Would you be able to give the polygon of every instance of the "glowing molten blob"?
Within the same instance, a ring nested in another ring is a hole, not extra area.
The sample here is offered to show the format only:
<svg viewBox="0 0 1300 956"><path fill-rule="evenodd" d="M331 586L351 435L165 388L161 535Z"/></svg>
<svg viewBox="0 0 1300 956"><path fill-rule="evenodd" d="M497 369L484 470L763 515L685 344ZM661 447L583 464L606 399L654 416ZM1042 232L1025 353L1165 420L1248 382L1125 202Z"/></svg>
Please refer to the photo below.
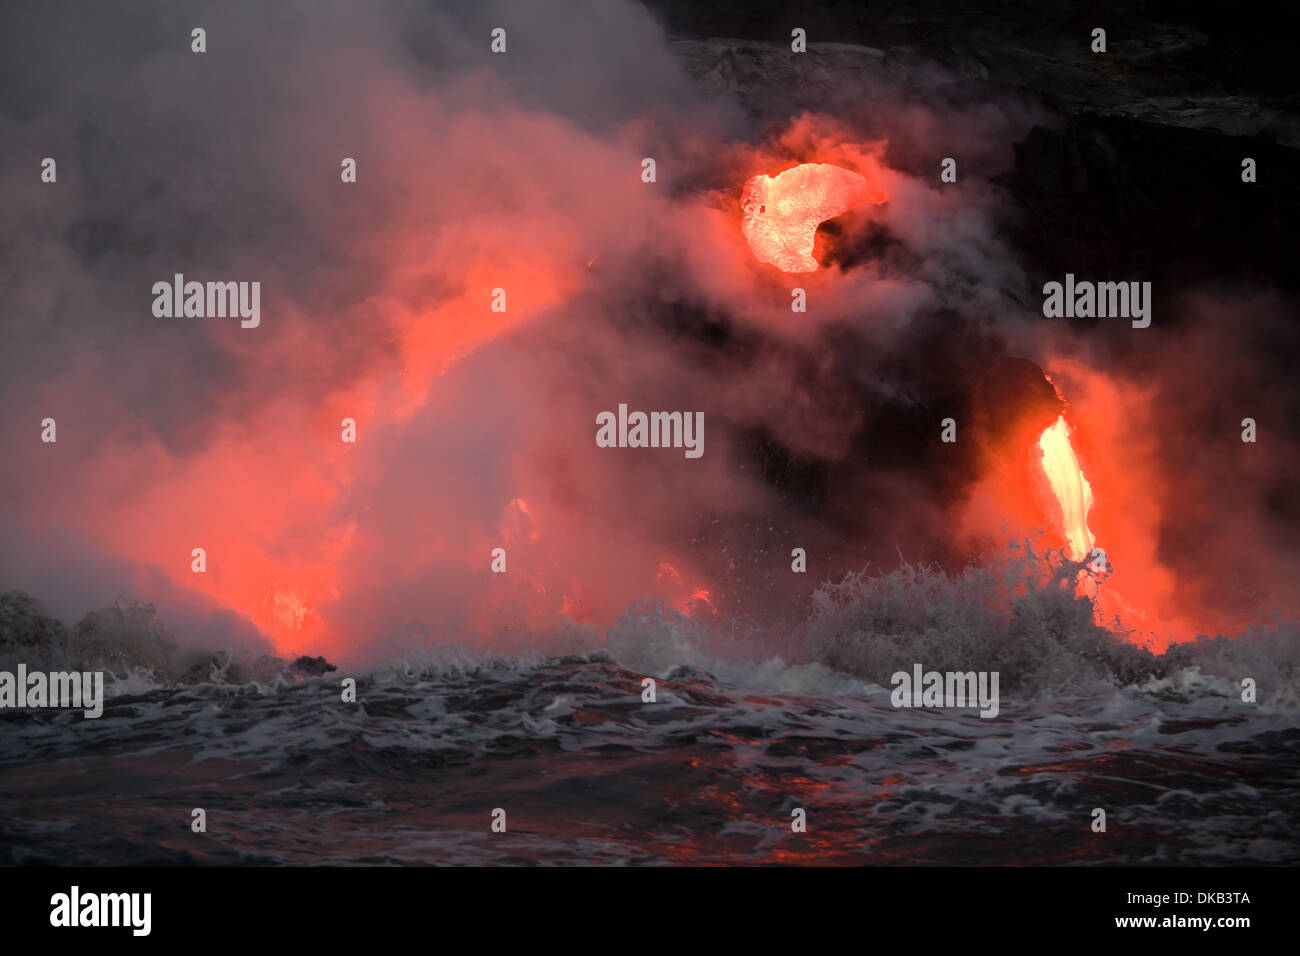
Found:
<svg viewBox="0 0 1300 956"><path fill-rule="evenodd" d="M838 216L859 203L874 197L865 177L846 169L828 164L803 164L784 171L773 178L765 174L751 178L745 185L742 197L742 232L757 260L773 265L787 273L815 272L819 265L812 255L816 230L821 223Z"/></svg>
<svg viewBox="0 0 1300 956"><path fill-rule="evenodd" d="M1092 490L1082 471L1070 441L1068 425L1062 415L1052 426L1045 429L1038 440L1042 465L1050 487L1061 509L1067 556L1076 562L1090 553L1094 545L1094 538L1086 522L1093 503Z"/></svg>

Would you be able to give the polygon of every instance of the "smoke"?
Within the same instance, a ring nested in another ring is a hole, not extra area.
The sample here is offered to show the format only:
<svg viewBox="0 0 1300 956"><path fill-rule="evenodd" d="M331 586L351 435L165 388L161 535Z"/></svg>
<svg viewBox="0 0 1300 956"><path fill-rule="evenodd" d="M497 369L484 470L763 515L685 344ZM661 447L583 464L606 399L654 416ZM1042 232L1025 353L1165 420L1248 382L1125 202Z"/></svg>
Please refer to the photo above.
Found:
<svg viewBox="0 0 1300 956"><path fill-rule="evenodd" d="M1005 148L1043 117L1007 92L963 85L933 65L837 87L817 111L746 108L693 82L652 17L636 3L553 4L147 4L130 9L55 3L6 10L0 36L0 123L6 244L0 267L8 347L0 358L0 506L3 585L28 589L69 618L120 597L152 600L183 641L248 645L262 635L280 651L367 660L415 637L518 649L530 641L591 639L636 601L659 598L756 646L801 623L816 586L867 564L954 559L1009 514L990 483L1034 425L1064 407L1040 373L1057 355L1129 376L1133 364L1037 319L1038 295L1005 233L1005 195L989 179L1010 161ZM1143 561L1198 570L1160 597L1211 607L1220 558L1275 595L1293 569L1244 544L1213 555L1187 522L1188 545L1168 536L1167 508L1197 512L1221 481L1244 481L1248 538L1295 556L1289 541L1268 540L1279 509L1291 507L1266 463L1234 477L1177 447L1183 413L1203 422L1206 398L1167 374L1152 384L1162 415L1160 483L1183 467L1196 474L1147 516ZM794 280L755 262L739 232L739 190L748 177L806 161L839 163L866 175L888 201L851 212L818 234L823 270ZM670 449L599 449L593 440L597 413L628 408L705 413L705 455L696 461ZM225 318L154 318L151 287L179 272L194 281L260 281L263 322L254 330ZM1213 333L1166 346L1189 369L1216 353ZM961 156L960 187L938 182L938 158ZM937 441L945 417L963 423L957 445ZM40 159L57 159L58 183L39 183ZM1250 391L1245 359L1223 388ZM1259 415L1294 415L1294 405L1273 397ZM206 29L207 53L189 52L192 28ZM793 285L806 289L808 312L791 313ZM39 442L43 418L57 420L57 443ZM791 574L792 549L807 551L808 573ZM507 30L507 53L489 51L493 28ZM343 158L356 159L357 182L339 180ZM507 573L490 571L493 548L505 548ZM357 443L340 441L345 418L356 421ZM642 181L643 158L656 159L656 182ZM192 571L193 548L206 550L206 572Z"/></svg>

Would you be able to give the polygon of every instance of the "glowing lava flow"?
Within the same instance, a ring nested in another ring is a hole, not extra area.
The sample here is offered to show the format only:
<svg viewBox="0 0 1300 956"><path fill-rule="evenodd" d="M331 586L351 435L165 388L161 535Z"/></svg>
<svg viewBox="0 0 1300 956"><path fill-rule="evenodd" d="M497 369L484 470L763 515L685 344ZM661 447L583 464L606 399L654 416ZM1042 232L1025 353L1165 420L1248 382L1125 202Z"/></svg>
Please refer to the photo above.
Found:
<svg viewBox="0 0 1300 956"><path fill-rule="evenodd" d="M812 254L817 227L823 222L838 216L859 203L874 197L865 177L846 169L828 164L803 164L786 170L774 177L760 175L747 180L742 197L742 233L757 259L789 273L815 272L819 266Z"/></svg>
<svg viewBox="0 0 1300 956"><path fill-rule="evenodd" d="M1094 539L1087 523L1093 500L1090 484L1083 474L1069 438L1069 427L1062 415L1052 426L1045 429L1038 440L1042 465L1051 489L1061 507L1063 528L1067 543L1067 556L1074 561L1080 560L1093 550Z"/></svg>

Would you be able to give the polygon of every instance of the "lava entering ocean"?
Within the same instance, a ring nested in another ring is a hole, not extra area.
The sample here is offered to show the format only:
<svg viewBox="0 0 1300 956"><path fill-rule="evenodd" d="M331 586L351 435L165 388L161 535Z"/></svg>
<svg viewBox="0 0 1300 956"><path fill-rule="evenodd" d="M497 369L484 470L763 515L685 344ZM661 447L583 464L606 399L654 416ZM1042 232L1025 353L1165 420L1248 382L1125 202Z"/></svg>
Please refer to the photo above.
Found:
<svg viewBox="0 0 1300 956"><path fill-rule="evenodd" d="M433 89L383 72L324 91L290 84L263 105L288 143L333 143L334 95L365 119L377 149L370 182L329 197L303 187L298 165L230 156L250 216L292 195L303 215L214 231L193 255L263 282L267 306L256 329L155 318L148 308L100 355L91 302L127 303L178 268L167 249L184 248L188 233L174 222L109 282L93 255L19 262L12 301L51 304L52 315L29 329L41 354L12 363L0 439L6 502L0 509L0 587L25 587L80 615L123 595L147 598L178 631L215 645L262 638L283 655L304 652L346 661L387 654L413 621L511 649L574 620L598 634L634 602L651 598L745 634L770 630L774 647L802 622L817 584L905 554L954 566L977 555L1006 518L1077 559L1099 542L1116 564L1104 587L1166 621L1175 610L1235 634L1235 623L1203 613L1226 602L1203 558L1207 474L1253 482L1233 564L1284 594L1291 547L1267 531L1286 498L1263 455L1250 459L1254 474L1226 475L1169 454L1184 403L1149 398L1196 376L1125 371L1092 334L1016 312L1027 266L998 223L1005 196L985 188L1023 118L953 115L880 86L867 107L769 116L753 126L682 92L691 109L661 116L644 102L603 122L540 108L534 90ZM699 458L600 448L589 427L593 412L635 400L633 407L689 409L708 423L710 442ZM121 214L99 190L35 228L68 235ZM959 189L931 174L939 128L970 157ZM1053 354L1073 357L1069 412L1041 378ZM207 146L202 137L156 159L161 182ZM58 417L59 440L31 455L28 423ZM794 323L781 283L808 285L812 304ZM148 130L155 117L125 96L114 107ZM1181 365L1196 370L1214 349L1189 339ZM959 442L941 446L936 425L949 413L959 422ZM660 183L629 174L658 151ZM176 184L176 197L206 196L203 179ZM1228 394L1251 389L1247 368Z"/></svg>
<svg viewBox="0 0 1300 956"><path fill-rule="evenodd" d="M1062 415L1054 424L1043 431L1037 443L1041 454L1041 464L1053 493L1060 506L1063 531L1067 543L1066 552L1070 560L1078 561L1093 550L1094 539L1086 521L1093 505L1092 489L1080 466L1070 441L1069 426Z"/></svg>

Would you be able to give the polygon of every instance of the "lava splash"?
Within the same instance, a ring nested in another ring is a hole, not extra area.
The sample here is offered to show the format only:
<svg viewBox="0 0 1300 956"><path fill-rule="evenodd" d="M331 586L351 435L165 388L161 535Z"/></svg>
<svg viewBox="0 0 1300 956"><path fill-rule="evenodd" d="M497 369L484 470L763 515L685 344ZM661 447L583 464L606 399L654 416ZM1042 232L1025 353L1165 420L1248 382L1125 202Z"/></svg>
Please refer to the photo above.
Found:
<svg viewBox="0 0 1300 956"><path fill-rule="evenodd" d="M879 201L863 175L828 163L795 165L773 177L763 174L746 181L742 198L742 233L757 259L789 273L816 272L819 263L812 255L816 230L821 223L838 216L865 200Z"/></svg>

